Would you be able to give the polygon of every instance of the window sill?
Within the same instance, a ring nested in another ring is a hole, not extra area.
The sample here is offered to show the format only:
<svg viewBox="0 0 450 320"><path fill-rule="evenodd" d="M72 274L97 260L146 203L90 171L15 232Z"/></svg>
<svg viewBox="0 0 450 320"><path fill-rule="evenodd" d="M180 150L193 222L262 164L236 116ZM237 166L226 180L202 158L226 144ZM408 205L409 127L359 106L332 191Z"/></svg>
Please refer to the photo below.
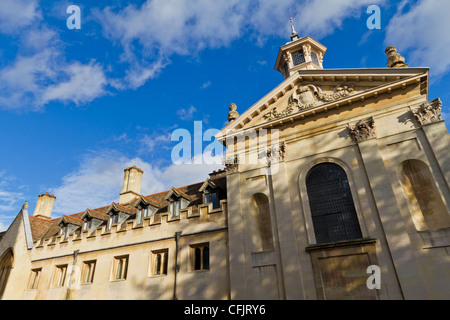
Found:
<svg viewBox="0 0 450 320"><path fill-rule="evenodd" d="M210 269L204 269L200 270L192 270L188 273L206 273L210 271Z"/></svg>
<svg viewBox="0 0 450 320"><path fill-rule="evenodd" d="M320 244L314 244L309 246L304 249L307 251L320 250L333 248L350 246L368 244L372 244L377 242L377 240L372 238L361 238L363 239L350 240Z"/></svg>
<svg viewBox="0 0 450 320"><path fill-rule="evenodd" d="M92 282L88 282L90 283L82 283L79 285L83 286L87 286L92 285Z"/></svg>
<svg viewBox="0 0 450 320"><path fill-rule="evenodd" d="M168 275L166 274L161 274L159 275L150 275L149 278L160 278L165 277Z"/></svg>

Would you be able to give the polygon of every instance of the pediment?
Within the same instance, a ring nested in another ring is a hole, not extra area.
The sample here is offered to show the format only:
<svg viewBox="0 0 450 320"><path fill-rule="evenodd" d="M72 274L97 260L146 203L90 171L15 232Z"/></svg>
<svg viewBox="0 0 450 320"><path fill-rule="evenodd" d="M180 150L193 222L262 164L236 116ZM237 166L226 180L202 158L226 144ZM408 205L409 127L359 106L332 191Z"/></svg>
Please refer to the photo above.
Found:
<svg viewBox="0 0 450 320"><path fill-rule="evenodd" d="M183 198L187 200L187 201L191 201L191 199L188 195L181 191L173 187L172 187L170 191L169 191L165 197L165 200L169 201L171 197L172 198L174 196L177 198Z"/></svg>
<svg viewBox="0 0 450 320"><path fill-rule="evenodd" d="M147 206L151 206L155 208L156 209L158 209L162 207L161 204L158 203L147 197L140 195L137 199L135 203L133 205L134 207L138 207L140 205Z"/></svg>
<svg viewBox="0 0 450 320"><path fill-rule="evenodd" d="M272 91L230 123L215 136L221 142L228 132L239 131L257 127L274 127L278 122L285 123L291 121L297 117L303 118L309 114L315 114L319 112L330 110L334 107L339 107L357 101L361 101L394 90L404 88L412 83L421 84L426 90L428 86L428 68L408 68L392 69L351 69L329 70L303 70L299 71L287 79Z"/></svg>
<svg viewBox="0 0 450 320"><path fill-rule="evenodd" d="M208 189L213 189L211 190L217 189L217 185L212 181L209 179L207 179L202 185L199 190L199 192L204 192Z"/></svg>
<svg viewBox="0 0 450 320"><path fill-rule="evenodd" d="M106 212L106 214L111 214L111 212L121 212L130 215L131 215L137 212L136 208L130 208L117 203L113 202L110 206Z"/></svg>
<svg viewBox="0 0 450 320"><path fill-rule="evenodd" d="M82 215L80 218L81 220L85 220L86 217L93 218L106 221L108 219L108 215L104 214L94 210L88 209L86 209L86 210Z"/></svg>

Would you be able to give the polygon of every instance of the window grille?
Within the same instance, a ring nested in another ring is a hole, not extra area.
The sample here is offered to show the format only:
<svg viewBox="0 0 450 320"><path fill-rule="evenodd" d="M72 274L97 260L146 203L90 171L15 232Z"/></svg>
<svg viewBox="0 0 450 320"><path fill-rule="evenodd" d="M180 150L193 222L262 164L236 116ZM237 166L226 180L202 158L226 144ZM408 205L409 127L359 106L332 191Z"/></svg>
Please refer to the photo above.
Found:
<svg viewBox="0 0 450 320"><path fill-rule="evenodd" d="M301 64L305 62L305 58L304 55L303 50L300 50L293 53L292 54L292 58L294 65L295 66Z"/></svg>
<svg viewBox="0 0 450 320"><path fill-rule="evenodd" d="M323 163L312 168L308 174L306 180L306 184L316 240L317 244L363 238L360 228L347 176L344 170L338 165L331 163Z"/></svg>
<svg viewBox="0 0 450 320"><path fill-rule="evenodd" d="M311 54L311 56L312 62L318 66L320 66L320 65L317 54L316 53L312 51Z"/></svg>

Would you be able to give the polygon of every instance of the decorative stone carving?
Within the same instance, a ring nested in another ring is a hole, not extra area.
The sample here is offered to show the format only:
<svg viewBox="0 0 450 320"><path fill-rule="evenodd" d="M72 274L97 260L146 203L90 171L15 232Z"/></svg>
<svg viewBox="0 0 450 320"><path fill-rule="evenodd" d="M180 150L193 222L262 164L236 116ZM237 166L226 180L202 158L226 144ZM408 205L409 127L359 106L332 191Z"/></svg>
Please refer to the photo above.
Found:
<svg viewBox="0 0 450 320"><path fill-rule="evenodd" d="M338 86L333 93L329 94L321 93L319 95L319 99L322 101L327 102L331 102L348 96L352 93L354 89L350 86Z"/></svg>
<svg viewBox="0 0 450 320"><path fill-rule="evenodd" d="M283 59L284 59L286 63L290 63L291 62L291 58L290 53L289 55L286 51L283 55Z"/></svg>
<svg viewBox="0 0 450 320"><path fill-rule="evenodd" d="M311 55L311 45L307 44L303 45L303 52L305 57L310 57Z"/></svg>
<svg viewBox="0 0 450 320"><path fill-rule="evenodd" d="M229 122L231 122L235 120L239 117L239 113L235 110L237 110L237 108L236 104L232 103L229 107L230 113L229 111L228 118Z"/></svg>
<svg viewBox="0 0 450 320"><path fill-rule="evenodd" d="M390 68L397 68L408 67L408 64L405 64L405 58L399 54L394 46L390 46L386 48L385 52L388 57L387 66Z"/></svg>
<svg viewBox="0 0 450 320"><path fill-rule="evenodd" d="M239 157L240 156L236 155L233 157L228 157L222 160L223 164L226 166L226 170L228 173L237 172L239 167Z"/></svg>
<svg viewBox="0 0 450 320"><path fill-rule="evenodd" d="M438 98L434 100L433 101L421 104L418 108L414 109L410 109L415 117L419 122L422 125L440 121L442 120L441 115L442 101Z"/></svg>
<svg viewBox="0 0 450 320"><path fill-rule="evenodd" d="M358 121L357 123L353 125L349 124L348 127L349 132L351 137L357 142L365 141L365 140L376 137L375 124L373 117L370 117L370 118Z"/></svg>
<svg viewBox="0 0 450 320"><path fill-rule="evenodd" d="M286 144L284 141L276 145L272 146L266 150L265 154L261 155L260 158L266 158L267 160L267 164L269 167L274 159L278 161L284 161L286 153Z"/></svg>
<svg viewBox="0 0 450 320"><path fill-rule="evenodd" d="M264 120L272 120L286 116L293 113L296 108L300 111L308 109L316 106L321 103L325 103L330 102L349 96L353 92L353 88L350 86L338 86L333 93L324 93L321 88L311 84L309 85L301 86L295 90L289 99L287 107L281 111L278 111L277 107L275 107L270 111L264 115Z"/></svg>

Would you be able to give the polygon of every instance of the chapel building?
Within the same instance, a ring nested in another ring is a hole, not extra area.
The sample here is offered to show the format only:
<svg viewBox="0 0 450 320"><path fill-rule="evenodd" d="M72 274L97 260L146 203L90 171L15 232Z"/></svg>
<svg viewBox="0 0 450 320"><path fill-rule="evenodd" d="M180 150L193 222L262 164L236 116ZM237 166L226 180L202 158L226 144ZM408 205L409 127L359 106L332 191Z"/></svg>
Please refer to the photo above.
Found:
<svg viewBox="0 0 450 320"><path fill-rule="evenodd" d="M450 144L450 136L441 117L442 101L429 97L429 68L410 68L394 47L387 47L388 68L354 69L325 69L323 63L327 48L310 37L300 38L292 27L291 41L280 48L274 68L284 76L284 81L240 115L235 104L230 105L229 124L215 136L226 148L225 169L211 173L208 180L150 195L141 194L142 169L132 167L125 169L122 189L117 202L56 218L50 217L56 196L46 193L39 195L33 215L25 204L7 231L0 235L0 299L207 299L272 300L371 299L389 300L408 299L450 299L450 157L447 151Z"/></svg>

